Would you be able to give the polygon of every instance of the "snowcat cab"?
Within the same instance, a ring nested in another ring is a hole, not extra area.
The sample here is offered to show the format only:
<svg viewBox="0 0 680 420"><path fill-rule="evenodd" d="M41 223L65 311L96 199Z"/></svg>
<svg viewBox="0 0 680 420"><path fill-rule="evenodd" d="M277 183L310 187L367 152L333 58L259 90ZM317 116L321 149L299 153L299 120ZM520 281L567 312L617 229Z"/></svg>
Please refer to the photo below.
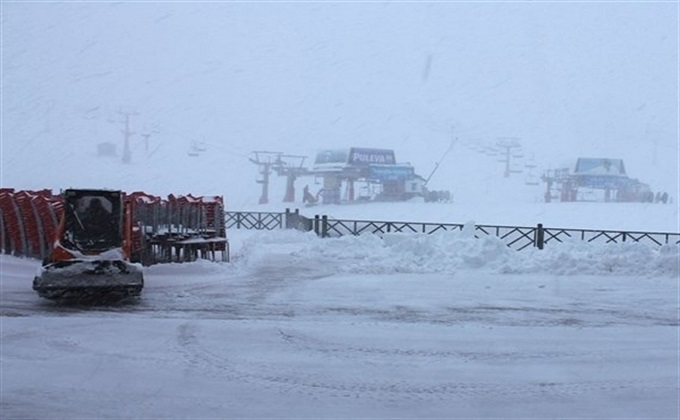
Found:
<svg viewBox="0 0 680 420"><path fill-rule="evenodd" d="M63 192L63 213L50 256L44 262L33 282L33 288L42 297L53 299L67 297L91 296L95 295L138 296L143 288L143 274L139 265L130 263L130 252L132 228L130 215L126 208L124 193L119 191L97 190L78 190L70 189Z"/></svg>

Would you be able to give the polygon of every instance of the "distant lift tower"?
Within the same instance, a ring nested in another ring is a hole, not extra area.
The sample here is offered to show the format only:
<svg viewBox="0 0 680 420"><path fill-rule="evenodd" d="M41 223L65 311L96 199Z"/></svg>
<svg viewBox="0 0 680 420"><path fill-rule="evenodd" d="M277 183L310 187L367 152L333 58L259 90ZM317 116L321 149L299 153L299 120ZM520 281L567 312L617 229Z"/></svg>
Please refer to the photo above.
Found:
<svg viewBox="0 0 680 420"><path fill-rule="evenodd" d="M278 176L286 176L286 191L283 202L294 202L295 198L295 192L294 183L297 177L301 175L307 174L308 170L303 167L305 156L287 155L280 152L258 151L254 151L251 158L249 160L258 166L258 170L262 177L255 182L262 184L262 193L258 204L268 204L269 177L273 170Z"/></svg>
<svg viewBox="0 0 680 420"><path fill-rule="evenodd" d="M258 204L268 204L269 176L271 173L271 168L280 157L282 153L277 152L259 151L254 151L249 159L254 164L258 165L258 170L262 177L255 182L262 184L262 193Z"/></svg>
<svg viewBox="0 0 680 420"><path fill-rule="evenodd" d="M503 150L502 154L505 156L499 161L505 164L504 177L509 177L511 173L521 173L521 170L516 170L512 169L511 164L512 158L522 158L521 151L521 145L518 138L506 137L508 138L499 138L497 141L496 146Z"/></svg>
<svg viewBox="0 0 680 420"><path fill-rule="evenodd" d="M286 176L286 191L284 197L283 202L295 202L295 190L294 183L297 177L299 176L308 174L308 170L303 167L306 156L288 155L280 155L278 163L273 168L279 176Z"/></svg>

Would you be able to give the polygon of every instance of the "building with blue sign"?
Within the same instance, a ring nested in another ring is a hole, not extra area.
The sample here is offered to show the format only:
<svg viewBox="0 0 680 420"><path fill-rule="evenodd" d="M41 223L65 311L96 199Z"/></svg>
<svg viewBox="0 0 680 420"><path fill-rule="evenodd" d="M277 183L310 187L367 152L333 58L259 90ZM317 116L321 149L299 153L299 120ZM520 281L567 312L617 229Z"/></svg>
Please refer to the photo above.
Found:
<svg viewBox="0 0 680 420"><path fill-rule="evenodd" d="M578 158L573 171L566 168L547 171L542 178L547 186L545 197L546 201L550 201L554 198L559 198L560 201L591 201L628 202L634 201L641 202L653 201L654 195L648 185L638 180L628 177L623 160L607 158Z"/></svg>
<svg viewBox="0 0 680 420"><path fill-rule="evenodd" d="M424 179L415 173L414 167L407 163L397 163L394 151L389 149L350 147L352 148L320 150L317 154L309 174L323 178L323 187L318 194L323 203L330 204L346 201L363 200L402 201L418 196L423 196ZM358 195L354 193L357 184L361 184Z"/></svg>

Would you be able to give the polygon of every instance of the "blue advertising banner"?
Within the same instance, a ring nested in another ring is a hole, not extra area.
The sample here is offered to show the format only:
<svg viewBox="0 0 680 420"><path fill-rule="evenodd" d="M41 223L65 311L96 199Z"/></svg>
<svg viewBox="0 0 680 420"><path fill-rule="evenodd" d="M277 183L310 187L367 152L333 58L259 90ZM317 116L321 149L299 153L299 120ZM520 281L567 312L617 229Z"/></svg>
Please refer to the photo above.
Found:
<svg viewBox="0 0 680 420"><path fill-rule="evenodd" d="M406 180L414 177L414 168L410 166L400 165L371 165L368 169L368 178L373 180L388 181Z"/></svg>

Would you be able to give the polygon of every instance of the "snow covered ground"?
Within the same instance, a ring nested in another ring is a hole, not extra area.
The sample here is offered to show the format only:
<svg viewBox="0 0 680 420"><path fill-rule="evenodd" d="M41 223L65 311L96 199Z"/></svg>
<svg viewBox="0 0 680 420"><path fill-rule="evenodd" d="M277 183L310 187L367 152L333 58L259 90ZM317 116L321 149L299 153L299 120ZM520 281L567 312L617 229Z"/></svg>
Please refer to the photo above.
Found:
<svg viewBox="0 0 680 420"><path fill-rule="evenodd" d="M464 231L423 236L413 235L364 236L322 240L311 234L292 231L262 232L233 231L231 264L206 262L152 266L146 269L146 288L140 300L105 306L63 306L38 298L29 285L39 262L2 255L1 307L2 418L600 418L678 418L678 278L680 271L677 245L656 250L638 246L567 244L537 252L508 250L494 238L474 239Z"/></svg>

